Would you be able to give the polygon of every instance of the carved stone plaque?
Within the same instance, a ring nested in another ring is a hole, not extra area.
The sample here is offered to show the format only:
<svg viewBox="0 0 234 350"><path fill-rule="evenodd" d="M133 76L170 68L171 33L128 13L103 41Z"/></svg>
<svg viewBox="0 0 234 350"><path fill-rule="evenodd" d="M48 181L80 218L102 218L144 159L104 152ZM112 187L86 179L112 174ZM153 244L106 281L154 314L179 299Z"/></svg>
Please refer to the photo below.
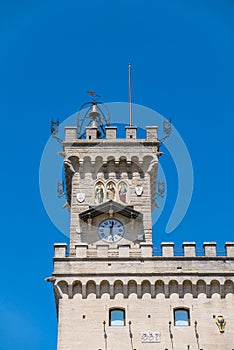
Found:
<svg viewBox="0 0 234 350"><path fill-rule="evenodd" d="M143 332L141 335L141 342L144 343L160 343L161 341L161 339L160 332L149 331L147 332Z"/></svg>
<svg viewBox="0 0 234 350"><path fill-rule="evenodd" d="M85 193L77 193L76 196L78 202L81 203L85 200Z"/></svg>
<svg viewBox="0 0 234 350"><path fill-rule="evenodd" d="M138 195L136 196L141 196L143 192L143 186L141 185L137 185L135 188L135 193Z"/></svg>

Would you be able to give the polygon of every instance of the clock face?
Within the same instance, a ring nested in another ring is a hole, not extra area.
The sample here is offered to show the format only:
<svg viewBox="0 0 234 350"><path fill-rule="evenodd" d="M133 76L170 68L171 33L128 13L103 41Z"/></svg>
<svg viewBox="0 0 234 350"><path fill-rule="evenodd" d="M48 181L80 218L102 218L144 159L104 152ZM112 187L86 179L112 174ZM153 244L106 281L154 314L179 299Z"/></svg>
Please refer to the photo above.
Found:
<svg viewBox="0 0 234 350"><path fill-rule="evenodd" d="M122 223L119 220L115 219L104 219L100 224L98 228L98 234L101 239L106 242L111 243L119 241L124 235L124 227Z"/></svg>

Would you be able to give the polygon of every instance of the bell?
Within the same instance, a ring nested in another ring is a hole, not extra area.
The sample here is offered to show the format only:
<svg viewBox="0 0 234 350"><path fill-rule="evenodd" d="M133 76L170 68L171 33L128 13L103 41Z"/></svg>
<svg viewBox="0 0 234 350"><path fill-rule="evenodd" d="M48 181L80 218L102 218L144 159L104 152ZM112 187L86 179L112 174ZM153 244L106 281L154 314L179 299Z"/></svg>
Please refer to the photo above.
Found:
<svg viewBox="0 0 234 350"><path fill-rule="evenodd" d="M89 114L90 118L92 118L94 120L100 116L100 113L98 112L97 105L95 104L93 104L91 108L91 110Z"/></svg>

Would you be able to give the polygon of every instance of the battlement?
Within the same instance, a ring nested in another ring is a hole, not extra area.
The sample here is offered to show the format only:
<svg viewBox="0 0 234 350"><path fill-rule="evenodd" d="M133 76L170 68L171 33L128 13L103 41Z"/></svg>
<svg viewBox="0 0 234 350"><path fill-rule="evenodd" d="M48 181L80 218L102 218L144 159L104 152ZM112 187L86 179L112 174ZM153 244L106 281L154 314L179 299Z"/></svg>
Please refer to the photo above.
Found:
<svg viewBox="0 0 234 350"><path fill-rule="evenodd" d="M184 242L182 246L183 250L183 254L181 255L175 254L174 243L172 242L161 242L161 254L153 254L152 244L147 244L143 242L140 245L140 249L135 250L129 245L131 244L120 245L116 248L110 248L108 244L100 244L95 247L90 247L88 244L84 243L77 244L75 247L75 258L104 258L117 257L121 258L125 257L127 258L132 257L145 258L149 257L176 258L180 257L181 258L214 258L227 257L234 258L234 242L226 242L225 247L225 254L219 255L217 253L217 246L216 242L204 242L203 246L203 250L202 254L198 254L196 250L196 242ZM54 246L54 258L63 258L67 257L67 243L56 243Z"/></svg>
<svg viewBox="0 0 234 350"><path fill-rule="evenodd" d="M68 126L70 127L65 127L65 142L73 142L77 141L84 142L85 140L83 139L78 139L77 136L77 127L75 126ZM158 135L158 126L146 126L146 137L145 141L152 142L153 142L157 141ZM94 126L88 126L85 130L86 140L88 141L100 141L102 140L98 138L98 128ZM125 139L127 140L136 141L137 139L137 127L135 126L126 126L125 129ZM105 128L106 138L105 140L111 141L113 140L117 140L117 126L106 126ZM123 139L118 139L119 140L125 140Z"/></svg>

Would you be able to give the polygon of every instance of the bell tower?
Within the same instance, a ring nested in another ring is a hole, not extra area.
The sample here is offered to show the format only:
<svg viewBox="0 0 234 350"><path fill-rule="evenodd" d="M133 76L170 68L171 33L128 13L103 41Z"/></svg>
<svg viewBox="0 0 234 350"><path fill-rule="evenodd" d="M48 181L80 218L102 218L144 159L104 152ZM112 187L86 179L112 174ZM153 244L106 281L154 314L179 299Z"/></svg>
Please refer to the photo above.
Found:
<svg viewBox="0 0 234 350"><path fill-rule="evenodd" d="M85 129L85 139L78 139L76 127L65 127L65 139L63 143L67 198L71 213L70 226L70 256L78 255L77 249L83 251L86 246L88 256L98 255L98 251L103 244L108 249L108 255L118 255L119 247L128 245L131 256L142 256L142 247L147 247L150 256L152 243L152 230L151 213L154 208L157 170L159 151L158 153L157 126L146 127L146 139L137 139L137 126L125 126L125 138L117 138L117 127L109 125L105 127L105 138L99 138L98 123L100 116L98 107L94 101L90 109L89 115L91 122Z"/></svg>
<svg viewBox="0 0 234 350"><path fill-rule="evenodd" d="M126 126L120 138L117 137L118 128L108 123L105 127L101 125L100 134L100 108L94 100L88 112L89 122L82 137L77 137L77 126L65 128L65 138L63 144L63 152L66 183L67 202L70 212L70 244L69 248L64 244L55 244L53 283L58 315L58 350L93 349L109 349L118 350L126 341L131 343L131 324L127 311L131 304L134 311L134 301L128 300L126 288L128 284L135 293L141 293L137 288L137 282L132 275L134 271L138 275L142 272L138 271L146 257L152 257L152 226L151 213L154 208L156 189L156 182L159 152L159 142L157 138L157 126L146 126L146 137L142 139L137 139L137 126Z"/></svg>

